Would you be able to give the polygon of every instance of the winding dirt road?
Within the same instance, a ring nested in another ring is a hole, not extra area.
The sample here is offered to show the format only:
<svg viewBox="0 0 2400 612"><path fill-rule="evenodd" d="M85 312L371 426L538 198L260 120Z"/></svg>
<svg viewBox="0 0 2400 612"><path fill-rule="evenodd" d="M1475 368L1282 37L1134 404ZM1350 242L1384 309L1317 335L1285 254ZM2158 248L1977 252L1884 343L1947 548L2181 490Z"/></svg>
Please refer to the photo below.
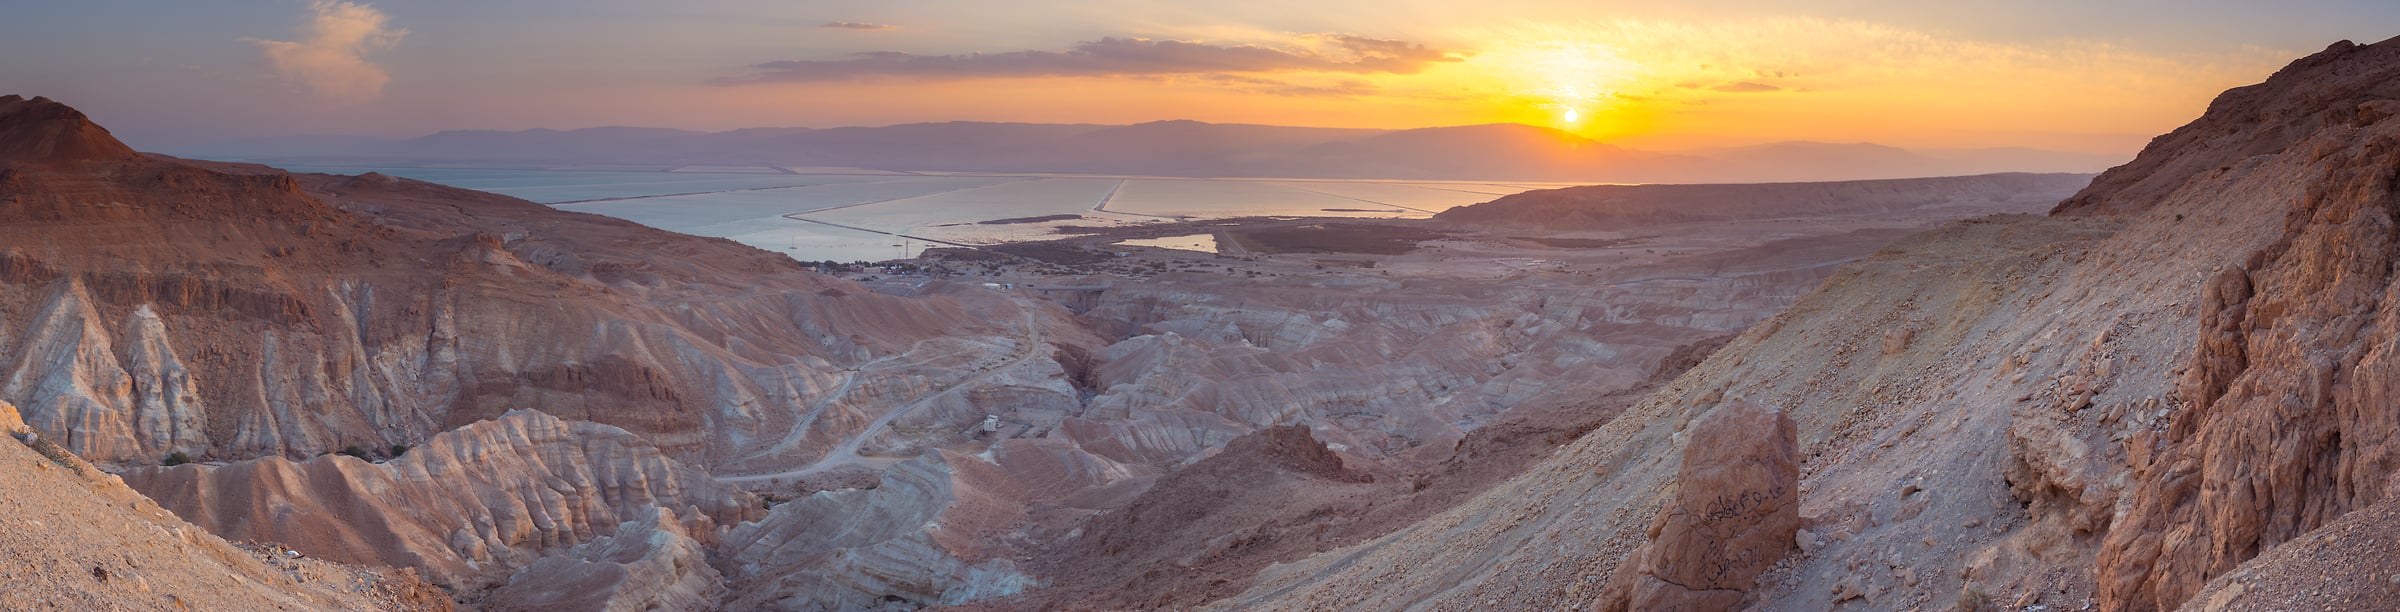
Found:
<svg viewBox="0 0 2400 612"><path fill-rule="evenodd" d="M1032 309L1023 309L1026 336L1008 361L943 387L889 411L862 430L846 439L817 461L798 469L774 473L717 477L723 482L748 482L802 476L850 465L860 465L873 460L859 456L858 451L866 442L885 430L896 420L942 396L977 385L1041 355L1040 347L1045 346L1045 339ZM819 405L829 405L852 388L860 372L852 372L842 387ZM797 440L804 432L796 430L786 441L786 446Z"/></svg>

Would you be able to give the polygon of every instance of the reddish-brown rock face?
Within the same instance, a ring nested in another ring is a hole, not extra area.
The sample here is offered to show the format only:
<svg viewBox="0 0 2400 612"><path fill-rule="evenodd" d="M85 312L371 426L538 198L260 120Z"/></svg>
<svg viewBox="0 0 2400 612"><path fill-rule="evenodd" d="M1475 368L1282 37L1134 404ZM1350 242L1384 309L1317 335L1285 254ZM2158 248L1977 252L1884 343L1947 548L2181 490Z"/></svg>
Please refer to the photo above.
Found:
<svg viewBox="0 0 2400 612"><path fill-rule="evenodd" d="M1621 564L1597 607L1602 610L1728 610L1740 607L1761 574L1794 548L1799 527L1799 452L1795 423L1780 410L1735 399L1698 418L1688 431L1674 495L1650 526L1650 541Z"/></svg>
<svg viewBox="0 0 2400 612"><path fill-rule="evenodd" d="M2305 184L2302 199L2274 203L2283 216L2257 220L2275 239L2215 274L2199 297L2200 330L2179 390L2183 402L2154 461L2133 466L2141 478L2098 556L2103 603L2111 609L2149 610L2178 606L2210 580L2265 550L2385 497L2400 430L2400 286L2393 283L2395 258L2400 255L2400 183L2400 41L2364 47L2342 44L2294 64L2263 85L2228 92L2203 119L2160 140L2183 148L2173 156L2154 151L2132 165L2150 168L2140 179L2107 176L2061 211L2107 213L2138 209L2155 189L2199 194L2247 181L2278 180ZM2244 163L2235 152L2306 161L2306 171L2292 176L2254 177L2212 166L2178 178L2171 173L2213 153L2216 164ZM2208 144L2186 143L2207 131Z"/></svg>

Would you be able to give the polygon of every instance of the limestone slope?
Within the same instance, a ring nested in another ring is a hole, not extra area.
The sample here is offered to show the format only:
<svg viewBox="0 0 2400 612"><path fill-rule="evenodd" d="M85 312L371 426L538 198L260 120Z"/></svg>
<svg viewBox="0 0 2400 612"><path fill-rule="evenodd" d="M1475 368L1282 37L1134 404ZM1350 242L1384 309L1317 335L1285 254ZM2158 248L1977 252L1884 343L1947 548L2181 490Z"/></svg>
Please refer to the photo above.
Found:
<svg viewBox="0 0 2400 612"><path fill-rule="evenodd" d="M422 568L432 580L467 594L505 582L512 572L606 536L639 540L649 532L679 535L688 527L648 525L644 534L617 534L620 525L679 519L706 538L715 525L729 525L764 514L755 498L673 460L631 432L605 425L565 421L537 412L521 411L440 434L396 459L377 464L338 454L298 462L272 457L219 466L195 465L129 470L123 477L176 513L227 537L283 543L312 554L350 562Z"/></svg>
<svg viewBox="0 0 2400 612"><path fill-rule="evenodd" d="M307 561L265 559L185 522L22 424L14 407L0 401L0 450L0 552L12 561L0 569L0 609L137 610L218 609L267 610L449 610L449 602L409 575Z"/></svg>
<svg viewBox="0 0 2400 612"><path fill-rule="evenodd" d="M721 574L708 564L705 546L679 524L675 513L656 507L652 512L621 524L611 534L583 543L561 555L542 558L513 574L508 583L484 599L484 606L498 609L557 610L577 609L633 612L653 610L696 610L712 608L725 591Z"/></svg>
<svg viewBox="0 0 2400 612"><path fill-rule="evenodd" d="M1797 425L1803 456L1799 550L1762 576L1752 597L1765 609L2027 606L2148 610L2186 605L2207 582L2270 550L2276 567L2332 550L2306 534L2389 497L2395 427L2386 368L2400 335L2394 216L2400 199L2400 40L2364 46L2343 43L2297 62L2263 84L2227 92L2201 120L2160 140L2138 160L2101 177L2051 218L2003 217L1964 222L1906 239L1843 271L1785 313L1758 325L1684 377L1532 471L1459 508L1384 539L1279 567L1228 607L1388 609L1550 608L1587 605L1674 491L1684 427L1698 414L1736 398L1784 408Z"/></svg>

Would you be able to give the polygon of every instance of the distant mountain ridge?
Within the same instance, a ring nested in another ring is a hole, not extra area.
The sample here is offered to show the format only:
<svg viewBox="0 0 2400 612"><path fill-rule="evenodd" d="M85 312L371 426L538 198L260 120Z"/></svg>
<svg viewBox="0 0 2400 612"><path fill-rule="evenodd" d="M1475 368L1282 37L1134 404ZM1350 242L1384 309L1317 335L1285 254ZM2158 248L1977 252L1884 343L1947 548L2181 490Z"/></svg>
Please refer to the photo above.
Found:
<svg viewBox="0 0 2400 612"><path fill-rule="evenodd" d="M1967 176L1811 183L1594 185L1525 192L1474 205L1451 208L1432 217L1437 221L1473 227L1561 231L1595 231L1664 223L1719 222L1758 216L1761 210L1772 210L1783 216L1806 217L1867 212L1894 213L1929 207L2037 205L2056 201L2089 183L2093 175L2061 173L2007 173Z"/></svg>
<svg viewBox="0 0 2400 612"><path fill-rule="evenodd" d="M1395 130L1294 127L1173 120L1122 125L958 122L831 128L751 128L712 133L659 128L605 127L570 130L447 131L413 139L387 140L316 136L253 139L177 152L191 156L289 163L552 165L612 165L665 168L695 165L854 167L874 170L1099 174L1200 177L1687 183L1821 181L1945 176L2009 172L2096 172L2124 161L2126 157L2013 148L1916 151L1868 143L1783 142L1747 147L1678 153L1624 148L1551 128L1516 123Z"/></svg>

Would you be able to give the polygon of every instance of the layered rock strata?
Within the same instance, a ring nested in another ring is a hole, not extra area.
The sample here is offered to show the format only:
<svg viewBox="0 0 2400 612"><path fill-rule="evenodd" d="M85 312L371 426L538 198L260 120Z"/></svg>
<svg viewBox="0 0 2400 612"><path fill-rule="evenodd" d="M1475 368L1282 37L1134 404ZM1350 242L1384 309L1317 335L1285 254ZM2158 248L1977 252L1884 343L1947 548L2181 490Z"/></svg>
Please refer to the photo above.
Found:
<svg viewBox="0 0 2400 612"><path fill-rule="evenodd" d="M519 411L438 435L395 459L376 464L338 453L298 462L272 457L218 466L195 464L127 471L123 478L177 514L230 538L278 542L310 555L357 563L420 568L434 581L469 593L504 582L513 573L543 558L563 554L590 561L610 546L575 554L573 549L614 533L624 524L646 525L664 515L689 524L644 527L645 531L681 537L684 529L709 538L717 525L732 525L764 514L757 499L672 459L631 432L605 425L566 421L533 411ZM614 549L636 550L647 534L625 534ZM659 545L652 553L682 553L678 547Z"/></svg>
<svg viewBox="0 0 2400 612"><path fill-rule="evenodd" d="M408 573L285 559L263 558L188 523L26 426L13 404L0 404L0 470L0 553L11 561L0 568L0 608L19 610L57 609L114 610L226 609L296 611L325 609L447 611L451 603Z"/></svg>

